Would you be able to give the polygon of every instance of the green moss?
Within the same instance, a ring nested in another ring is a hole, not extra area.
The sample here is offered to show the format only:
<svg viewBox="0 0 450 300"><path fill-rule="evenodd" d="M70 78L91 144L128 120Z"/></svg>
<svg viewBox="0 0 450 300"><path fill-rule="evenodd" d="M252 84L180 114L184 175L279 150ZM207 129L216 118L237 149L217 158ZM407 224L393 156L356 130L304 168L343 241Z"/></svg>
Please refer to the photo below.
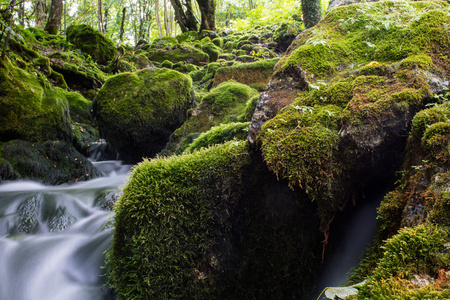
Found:
<svg viewBox="0 0 450 300"><path fill-rule="evenodd" d="M263 90L268 84L272 74L274 66L280 60L277 58L274 59L264 60L246 64L236 64L232 66L219 68L216 73L214 79L214 85L216 86L225 81L232 79L241 83L246 84L258 90Z"/></svg>
<svg viewBox="0 0 450 300"><path fill-rule="evenodd" d="M217 47L222 48L223 48L224 44L224 42L223 38L217 37L218 38L214 38L212 41L212 43L216 45Z"/></svg>
<svg viewBox="0 0 450 300"><path fill-rule="evenodd" d="M33 141L60 140L71 141L69 109L68 103L65 97L59 94L42 76L28 73L11 65L7 59L0 66L0 88L2 96L0 99L0 132L1 140L6 141L13 139L21 139Z"/></svg>
<svg viewBox="0 0 450 300"><path fill-rule="evenodd" d="M213 43L211 42L209 42L202 45L202 50L209 55L210 62L214 62L217 61L219 54L222 53L222 49L218 47Z"/></svg>
<svg viewBox="0 0 450 300"><path fill-rule="evenodd" d="M260 96L258 95L256 95L251 98L251 99L247 101L244 112L238 117L238 119L240 122L251 121L253 115L255 110Z"/></svg>
<svg viewBox="0 0 450 300"><path fill-rule="evenodd" d="M238 116L243 115L246 110L247 102L259 93L250 87L233 81L223 83L205 94L200 104L190 112L190 115L184 124L173 133L173 141L167 146L168 152L176 153L178 149L183 141L190 133L203 132L208 131L211 127L219 125L223 123L237 122Z"/></svg>
<svg viewBox="0 0 450 300"><path fill-rule="evenodd" d="M408 105L413 106L421 106L425 95L424 94L423 90L418 90L411 88L407 88L405 89L404 89L400 92L391 94L391 96L395 102L406 102Z"/></svg>
<svg viewBox="0 0 450 300"><path fill-rule="evenodd" d="M231 107L235 107L237 104L241 104L245 105L246 101L257 93L256 91L248 86L231 80L223 83L218 86L210 91L202 100L203 103L207 104L211 107L211 111L215 114L221 114L225 110Z"/></svg>
<svg viewBox="0 0 450 300"><path fill-rule="evenodd" d="M96 61L101 64L105 65L109 62L115 57L117 50L113 43L107 38L105 36L88 25L71 25L66 29L67 40L69 41L84 52L88 54Z"/></svg>
<svg viewBox="0 0 450 300"><path fill-rule="evenodd" d="M425 225L420 225L414 228L403 228L394 236L386 241L382 247L383 251L383 256L380 260L373 274L369 278L358 294L357 299L380 299L377 295L383 295L383 299L394 299L396 293L401 293L401 286L391 289L387 288L394 278L407 278L413 274L429 274L433 276L438 275L438 270L448 268L450 264L450 258L448 253L445 253L445 246L448 242L448 230L441 227L427 224ZM412 290L412 293L420 292ZM412 299L405 296L405 299ZM387 285L385 280L388 280Z"/></svg>
<svg viewBox="0 0 450 300"><path fill-rule="evenodd" d="M120 299L171 298L209 298L218 293L221 270L226 270L226 257L218 256L217 248L230 242L231 220L235 204L240 195L242 169L250 163L244 142L230 142L222 145L186 155L142 162L134 171L116 207L114 240L109 258L111 269L111 279Z"/></svg>
<svg viewBox="0 0 450 300"><path fill-rule="evenodd" d="M208 54L197 48L187 44L183 44L169 43L161 44L161 41L157 43L158 47L154 47L150 48L147 54L148 59L155 62L162 62L166 60L176 63L181 61L197 65L201 65L209 62L209 58Z"/></svg>
<svg viewBox="0 0 450 300"><path fill-rule="evenodd" d="M133 154L133 159L139 160L143 156L150 156L161 150L167 142L170 134L184 122L187 109L191 106L192 100L191 94L192 82L189 77L173 70L165 69L146 69L133 73L123 73L110 77L99 91L94 103L94 107L101 132L110 143L120 151Z"/></svg>
<svg viewBox="0 0 450 300"><path fill-rule="evenodd" d="M412 125L411 134L412 136L421 139L427 127L437 122L445 122L450 119L450 112L447 106L445 105L443 106L439 106L424 110L415 115L412 121Z"/></svg>
<svg viewBox="0 0 450 300"><path fill-rule="evenodd" d="M321 23L321 26L313 29L300 40L293 42L298 45L280 67L280 70L298 66L320 78L333 75L345 68L352 69L355 63L367 64L372 61L386 62L404 60L405 67L416 63L422 68L429 68L430 60L426 57L436 49L449 49L449 42L441 33L446 30L444 26L450 22L450 17L448 13L448 5L442 1L432 1L424 3L383 1L378 3L362 3L350 6L340 7L330 12Z"/></svg>
<svg viewBox="0 0 450 300"><path fill-rule="evenodd" d="M433 67L433 63L431 57L427 55L423 54L418 54L420 55L413 55L406 58L401 61L400 62L400 67L408 69L415 68L419 68L423 69L428 70Z"/></svg>
<svg viewBox="0 0 450 300"><path fill-rule="evenodd" d="M425 129L421 142L426 151L429 156L431 155L437 157L444 162L450 162L450 154L448 154L448 149L450 134L450 124L448 120L445 122L440 122L434 123Z"/></svg>
<svg viewBox="0 0 450 300"><path fill-rule="evenodd" d="M193 31L186 31L188 32L184 32L177 36L176 37L176 38L179 43L186 42L192 43L193 42L197 40L198 40L198 36L197 32Z"/></svg>
<svg viewBox="0 0 450 300"><path fill-rule="evenodd" d="M191 153L198 150L212 146L212 145L221 144L228 141L235 140L240 140L245 141L248 135L248 130L250 123L246 122L247 123L235 123L223 124L212 128L208 131L199 135L189 146L184 153Z"/></svg>
<svg viewBox="0 0 450 300"><path fill-rule="evenodd" d="M166 60L165 60L161 63L161 67L166 68L172 69L174 66L173 62Z"/></svg>

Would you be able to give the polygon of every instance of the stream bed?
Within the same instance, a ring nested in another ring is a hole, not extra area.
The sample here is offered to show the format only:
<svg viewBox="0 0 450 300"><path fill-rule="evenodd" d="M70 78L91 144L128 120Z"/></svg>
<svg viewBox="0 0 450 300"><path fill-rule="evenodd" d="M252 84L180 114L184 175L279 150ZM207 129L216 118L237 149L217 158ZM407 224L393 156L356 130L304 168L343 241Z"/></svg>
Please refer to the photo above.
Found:
<svg viewBox="0 0 450 300"><path fill-rule="evenodd" d="M117 161L104 161L93 163L105 176L89 181L57 186L48 186L29 181L17 181L0 185L0 299L11 300L104 300L114 299L110 290L105 284L106 279L104 275L105 253L112 241L112 229L108 222L111 217L112 204L120 192L119 187L125 184L130 167Z"/></svg>

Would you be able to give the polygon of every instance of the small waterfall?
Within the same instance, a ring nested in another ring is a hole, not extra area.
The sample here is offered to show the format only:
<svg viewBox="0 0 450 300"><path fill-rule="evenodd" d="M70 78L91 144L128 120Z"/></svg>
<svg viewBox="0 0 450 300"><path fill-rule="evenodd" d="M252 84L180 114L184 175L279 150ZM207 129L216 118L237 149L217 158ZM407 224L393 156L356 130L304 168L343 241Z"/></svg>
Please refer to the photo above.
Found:
<svg viewBox="0 0 450 300"><path fill-rule="evenodd" d="M105 285L106 279L101 268L104 264L105 253L112 239L112 230L108 225L113 204L120 191L119 187L125 184L130 167L115 161L94 162L104 176L90 181L58 186L46 186L35 182L25 181L10 182L0 185L0 300L106 300L113 299L112 293Z"/></svg>
<svg viewBox="0 0 450 300"><path fill-rule="evenodd" d="M379 191L374 193L367 197L363 203L357 203L357 207L353 209L350 216L346 218L342 225L342 233L331 256L326 261L321 271L321 275L317 281L316 288L312 295L311 300L316 300L325 287L335 287L346 284L349 276L352 269L358 267L360 261L360 257L371 243L376 234L377 220L377 208L387 192L384 188ZM319 299L326 299L324 295Z"/></svg>

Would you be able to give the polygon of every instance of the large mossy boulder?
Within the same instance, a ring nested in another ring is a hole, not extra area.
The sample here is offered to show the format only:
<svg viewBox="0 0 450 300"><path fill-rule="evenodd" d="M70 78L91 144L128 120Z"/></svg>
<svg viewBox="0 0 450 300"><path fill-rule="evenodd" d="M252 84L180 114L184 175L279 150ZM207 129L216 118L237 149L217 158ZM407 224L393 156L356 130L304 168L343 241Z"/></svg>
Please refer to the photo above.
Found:
<svg viewBox="0 0 450 300"><path fill-rule="evenodd" d="M37 181L46 184L50 184L54 185L66 183L72 183L98 177L100 173L92 164L88 159L75 150L73 146L62 141L50 141L34 143L20 140L13 140L8 142L0 144L0 182L4 181L24 179Z"/></svg>
<svg viewBox="0 0 450 300"><path fill-rule="evenodd" d="M0 63L0 141L4 142L15 139L21 139L31 141L60 140L66 141L70 143L72 138L70 124L69 106L67 100L61 90L53 88L43 75L31 74L19 68L14 67L7 59Z"/></svg>
<svg viewBox="0 0 450 300"><path fill-rule="evenodd" d="M411 2L382 1L384 2L356 4L338 8L329 13L319 25L300 34L292 44L286 56L275 66L275 73L267 91L262 94L253 117L250 132L250 141L260 147L270 169L280 177L289 179L291 186L303 187L317 204L323 228L327 228L338 208L350 198L354 197L374 180L385 181L400 163L412 117L431 100L432 94L448 87L448 71L450 64L448 59L442 59L450 49L450 35L444 24L450 22L449 5L441 1Z"/></svg>
<svg viewBox="0 0 450 300"><path fill-rule="evenodd" d="M133 161L139 161L144 157L152 157L162 149L168 141L170 134L183 124L186 118L186 113L193 103L192 88L192 81L190 77L176 71L167 69L145 69L132 73L121 73L108 79L98 93L94 101L94 111L101 133L110 145L124 155L124 158Z"/></svg>
<svg viewBox="0 0 450 300"><path fill-rule="evenodd" d="M72 25L67 28L66 33L67 40L73 44L84 52L90 55L92 59L101 64L106 65L115 57L117 50L111 40L110 40L101 33L95 30L89 25L81 24L83 25Z"/></svg>
<svg viewBox="0 0 450 300"><path fill-rule="evenodd" d="M320 225L313 212L314 206L311 202L300 203L304 193L290 190L284 181L279 182L264 166L261 160L248 152L245 142L233 141L186 155L147 160L136 167L116 207L114 238L109 256L110 278L117 293L117 299L298 299L308 294L321 263L313 258L322 252L320 232L310 230Z"/></svg>

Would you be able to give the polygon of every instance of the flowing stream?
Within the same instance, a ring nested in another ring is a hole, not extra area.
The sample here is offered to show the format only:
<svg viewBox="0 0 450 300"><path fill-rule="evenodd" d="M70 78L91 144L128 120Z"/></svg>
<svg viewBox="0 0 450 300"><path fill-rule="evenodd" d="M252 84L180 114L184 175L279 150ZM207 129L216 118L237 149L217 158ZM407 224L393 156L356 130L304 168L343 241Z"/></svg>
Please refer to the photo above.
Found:
<svg viewBox="0 0 450 300"><path fill-rule="evenodd" d="M106 161L94 163L105 176L90 181L58 186L47 186L29 181L18 181L0 185L0 300L100 300L113 299L112 293L105 285L105 279L103 267L105 259L105 253L112 239L112 230L108 223L111 213L112 204L120 191L119 187L125 184L130 166L123 165L117 161Z"/></svg>

